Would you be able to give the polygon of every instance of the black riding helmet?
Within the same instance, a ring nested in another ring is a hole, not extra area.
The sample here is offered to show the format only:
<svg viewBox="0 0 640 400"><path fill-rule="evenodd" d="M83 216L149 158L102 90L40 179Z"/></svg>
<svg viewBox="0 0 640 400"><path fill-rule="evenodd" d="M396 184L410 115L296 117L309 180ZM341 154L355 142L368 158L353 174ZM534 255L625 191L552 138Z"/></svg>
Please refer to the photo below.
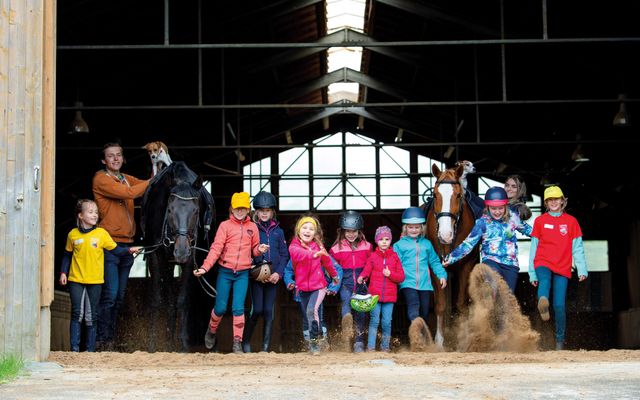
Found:
<svg viewBox="0 0 640 400"><path fill-rule="evenodd" d="M340 228L344 229L357 230L361 230L364 226L364 222L362 216L358 212L354 211L347 211L341 214L339 222Z"/></svg>
<svg viewBox="0 0 640 400"><path fill-rule="evenodd" d="M276 199L274 195L269 192L261 191L254 196L253 202L253 206L255 210L265 208L275 209L276 205Z"/></svg>

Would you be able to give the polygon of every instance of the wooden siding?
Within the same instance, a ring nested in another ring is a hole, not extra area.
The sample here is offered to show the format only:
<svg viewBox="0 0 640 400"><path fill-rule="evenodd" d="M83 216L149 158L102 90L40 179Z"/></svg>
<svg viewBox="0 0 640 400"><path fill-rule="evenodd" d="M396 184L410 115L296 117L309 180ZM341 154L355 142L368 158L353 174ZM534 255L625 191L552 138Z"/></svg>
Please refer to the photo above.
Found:
<svg viewBox="0 0 640 400"><path fill-rule="evenodd" d="M53 125L48 121L48 133L43 130L43 121L53 113L52 66L49 66L49 80L44 79L44 55L55 50L55 41L45 43L45 1L48 9L53 10L56 4L53 0L0 1L0 187L2 191L0 195L0 353L18 355L28 360L38 360L47 357L49 346L41 343L41 328L49 326L49 321L42 321L41 316L47 316L40 305L48 303L41 293L41 253L44 247L53 246L53 239L44 242L41 230L42 213L52 211L49 207L42 208L42 153L44 136L51 143ZM53 25L49 26L48 40L52 39ZM47 98L44 94L45 90L49 90ZM49 19L54 11L49 11Z"/></svg>

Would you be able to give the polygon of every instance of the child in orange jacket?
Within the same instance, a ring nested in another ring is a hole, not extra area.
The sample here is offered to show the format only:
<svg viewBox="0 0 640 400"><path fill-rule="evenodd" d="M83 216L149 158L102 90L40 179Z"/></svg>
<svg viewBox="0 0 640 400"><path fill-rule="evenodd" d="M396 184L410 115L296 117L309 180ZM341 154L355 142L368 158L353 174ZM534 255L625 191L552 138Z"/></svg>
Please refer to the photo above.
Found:
<svg viewBox="0 0 640 400"><path fill-rule="evenodd" d="M198 277L209 271L216 262L219 266L216 287L217 294L215 306L212 311L209 326L204 338L205 346L209 350L213 349L216 343L216 332L223 315L227 310L229 294L233 291L232 303L233 325L233 345L232 352L237 353L243 353L242 344L244 325L244 307L248 284L249 271L252 264L252 258L263 254L268 251L269 246L265 244L260 244L258 228L249 216L250 204L249 193L241 192L232 195L229 219L221 223L205 260L200 268L194 271L194 275Z"/></svg>

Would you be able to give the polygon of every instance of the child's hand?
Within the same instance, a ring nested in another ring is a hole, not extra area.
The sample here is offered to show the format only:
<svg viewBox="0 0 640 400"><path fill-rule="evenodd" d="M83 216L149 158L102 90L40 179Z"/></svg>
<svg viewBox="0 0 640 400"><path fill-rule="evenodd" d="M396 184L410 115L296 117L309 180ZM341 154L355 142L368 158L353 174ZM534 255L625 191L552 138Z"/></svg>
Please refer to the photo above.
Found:
<svg viewBox="0 0 640 400"><path fill-rule="evenodd" d="M442 261L442 265L445 269L446 268L450 265L450 257L448 254Z"/></svg>
<svg viewBox="0 0 640 400"><path fill-rule="evenodd" d="M336 295L336 292L332 290L327 290L327 295L333 296Z"/></svg>
<svg viewBox="0 0 640 400"><path fill-rule="evenodd" d="M579 282L582 282L587 279L587 276L583 275L579 275Z"/></svg>
<svg viewBox="0 0 640 400"><path fill-rule="evenodd" d="M447 282L446 278L442 278L438 281L440 281L440 284L442 289L446 288L447 284Z"/></svg>
<svg viewBox="0 0 640 400"><path fill-rule="evenodd" d="M143 248L142 246L131 246L133 247L129 247L128 250L130 254L135 255L141 252Z"/></svg>
<svg viewBox="0 0 640 400"><path fill-rule="evenodd" d="M258 246L258 250L263 254L266 253L269 249L269 245L265 244L261 244Z"/></svg>
<svg viewBox="0 0 640 400"><path fill-rule="evenodd" d="M533 281L529 282L533 285L531 286L537 287L538 285L538 281L536 280L537 281Z"/></svg>
<svg viewBox="0 0 640 400"><path fill-rule="evenodd" d="M318 258L320 256L329 256L329 255L325 248L321 248L321 250L315 253L313 257L316 258Z"/></svg>
<svg viewBox="0 0 640 400"><path fill-rule="evenodd" d="M360 284L362 284L364 281L363 277L361 276L360 275L357 279L357 283Z"/></svg>
<svg viewBox="0 0 640 400"><path fill-rule="evenodd" d="M389 277L390 275L391 274L389 269L386 265L382 272L385 277Z"/></svg>
<svg viewBox="0 0 640 400"><path fill-rule="evenodd" d="M66 285L67 283L67 275L65 273L61 273L60 275L59 282L62 286Z"/></svg>
<svg viewBox="0 0 640 400"><path fill-rule="evenodd" d="M197 277L204 275L207 271L202 267L195 270L194 270L193 274Z"/></svg>
<svg viewBox="0 0 640 400"><path fill-rule="evenodd" d="M273 284L275 284L279 281L280 277L278 273L274 272L269 276L268 281Z"/></svg>
<svg viewBox="0 0 640 400"><path fill-rule="evenodd" d="M332 280L333 284L336 285L339 283L339 278L337 275L333 277Z"/></svg>
<svg viewBox="0 0 640 400"><path fill-rule="evenodd" d="M287 285L287 290L291 291L295 289L295 284L293 283L289 283L291 284Z"/></svg>

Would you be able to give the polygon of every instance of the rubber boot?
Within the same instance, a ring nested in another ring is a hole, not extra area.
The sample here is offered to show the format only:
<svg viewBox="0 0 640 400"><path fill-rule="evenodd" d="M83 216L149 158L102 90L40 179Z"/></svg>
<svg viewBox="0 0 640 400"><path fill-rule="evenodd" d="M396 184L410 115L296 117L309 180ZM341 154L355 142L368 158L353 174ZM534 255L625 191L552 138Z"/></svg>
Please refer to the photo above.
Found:
<svg viewBox="0 0 640 400"><path fill-rule="evenodd" d="M204 338L204 341L206 349L211 350L215 347L216 341L216 333L211 331L210 328L208 328Z"/></svg>
<svg viewBox="0 0 640 400"><path fill-rule="evenodd" d="M81 331L82 329L80 321L73 321L73 319L70 323L70 343L72 352L79 352L80 350Z"/></svg>
<svg viewBox="0 0 640 400"><path fill-rule="evenodd" d="M272 328L273 320L268 320L270 321L264 320L263 338L262 351L264 352L268 352L269 350L271 340Z"/></svg>
<svg viewBox="0 0 640 400"><path fill-rule="evenodd" d="M232 352L235 354L243 354L244 352L242 346L242 342L239 340L234 339L232 347Z"/></svg>
<svg viewBox="0 0 640 400"><path fill-rule="evenodd" d="M86 351L89 352L95 352L96 350L96 330L93 324L91 325L85 325L86 337Z"/></svg>
<svg viewBox="0 0 640 400"><path fill-rule="evenodd" d="M251 339L255 326L257 323L257 319L249 318L245 326L243 334L242 348L245 353L251 353L251 344L250 346Z"/></svg>

